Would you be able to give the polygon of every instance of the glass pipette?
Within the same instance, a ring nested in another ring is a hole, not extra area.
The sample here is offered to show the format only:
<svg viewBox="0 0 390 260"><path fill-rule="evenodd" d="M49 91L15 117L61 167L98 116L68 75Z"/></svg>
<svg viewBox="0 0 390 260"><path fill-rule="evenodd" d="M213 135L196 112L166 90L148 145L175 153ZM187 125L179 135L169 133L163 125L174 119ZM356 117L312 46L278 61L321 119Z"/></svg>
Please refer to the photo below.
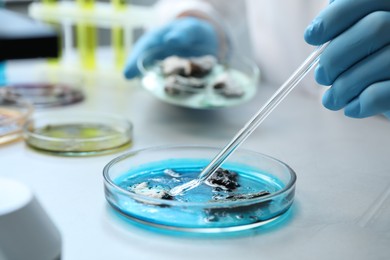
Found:
<svg viewBox="0 0 390 260"><path fill-rule="evenodd" d="M197 178L181 185L176 186L170 190L169 195L176 196L192 189L198 186L210 177L245 140L260 124L295 87L319 61L319 56L328 45L330 43L328 42L318 47L314 52L312 52L308 57L298 68L285 82L258 111L233 138L214 158L201 172Z"/></svg>

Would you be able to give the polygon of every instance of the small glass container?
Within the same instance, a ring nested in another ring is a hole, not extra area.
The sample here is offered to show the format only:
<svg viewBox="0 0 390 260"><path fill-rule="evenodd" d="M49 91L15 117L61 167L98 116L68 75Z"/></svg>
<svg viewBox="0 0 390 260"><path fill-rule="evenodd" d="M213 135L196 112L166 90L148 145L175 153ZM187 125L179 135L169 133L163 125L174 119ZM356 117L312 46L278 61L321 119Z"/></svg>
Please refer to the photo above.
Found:
<svg viewBox="0 0 390 260"><path fill-rule="evenodd" d="M24 129L25 140L28 145L38 150L64 156L83 156L103 154L119 151L129 147L132 142L132 136L133 128L132 123L126 119L119 116L106 114L84 113L42 113L33 117L25 124Z"/></svg>
<svg viewBox="0 0 390 260"><path fill-rule="evenodd" d="M153 95L157 98L165 102L175 105L198 109L210 109L234 106L247 102L255 95L259 83L260 72L255 62L247 58L232 54L226 59L220 59L216 57L208 50L201 48L191 47L191 49L174 49L168 50L159 48L155 48L148 51L141 55L137 63L139 69L142 75L142 86ZM165 75L162 65L167 58L174 57L185 60L198 59L206 56L211 56L216 59L216 63L208 74L201 76L189 77L181 75L174 75L175 80L172 80L172 75ZM178 89L171 86L180 86ZM183 80L186 83L182 84Z"/></svg>
<svg viewBox="0 0 390 260"><path fill-rule="evenodd" d="M226 190L219 187L204 183L196 188L178 196L170 197L169 190L174 187L197 177L200 172L220 150L219 148L191 146L164 146L129 152L110 161L103 170L106 200L118 212L135 221L147 226L164 230L195 233L220 233L246 230L255 228L271 222L277 219L287 211L293 203L296 179L295 172L286 164L278 160L263 154L239 149L223 164L222 168L236 174L238 184L234 189L230 187ZM154 196L164 191L168 191L162 196ZM143 190L138 189L143 186Z"/></svg>
<svg viewBox="0 0 390 260"><path fill-rule="evenodd" d="M23 126L26 121L31 115L33 111L33 107L30 103L25 100L12 98L0 95L0 144L7 143L19 139L21 136Z"/></svg>

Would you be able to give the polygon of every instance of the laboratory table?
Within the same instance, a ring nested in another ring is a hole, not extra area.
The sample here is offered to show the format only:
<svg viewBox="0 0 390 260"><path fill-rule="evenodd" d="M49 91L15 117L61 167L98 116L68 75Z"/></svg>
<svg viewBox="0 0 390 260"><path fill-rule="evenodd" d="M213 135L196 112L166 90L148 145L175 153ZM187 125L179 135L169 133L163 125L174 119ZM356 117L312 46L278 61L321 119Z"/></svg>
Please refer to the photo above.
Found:
<svg viewBox="0 0 390 260"><path fill-rule="evenodd" d="M347 118L340 112L329 111L322 107L319 97L306 94L297 87L247 140L240 149L247 149L266 154L281 160L291 166L297 174L296 195L294 205L278 223L240 234L225 236L201 236L181 235L158 232L135 225L117 214L108 205L104 196L102 171L104 166L112 159L125 152L89 157L63 157L46 154L33 150L20 141L0 146L0 177L8 177L24 183L29 186L62 234L62 260L134 259L140 260L161 259L270 259L274 260L283 259L362 259L390 259L390 121L380 116L361 120ZM162 145L202 145L222 147L244 124L272 93L275 88L260 84L257 96L248 103L234 107L211 110L196 110L169 105L156 99L140 87L138 81L134 80L125 85L96 81L86 86L87 99L79 104L50 110L64 112L91 111L99 113L113 113L124 116L134 123L134 142L130 150Z"/></svg>

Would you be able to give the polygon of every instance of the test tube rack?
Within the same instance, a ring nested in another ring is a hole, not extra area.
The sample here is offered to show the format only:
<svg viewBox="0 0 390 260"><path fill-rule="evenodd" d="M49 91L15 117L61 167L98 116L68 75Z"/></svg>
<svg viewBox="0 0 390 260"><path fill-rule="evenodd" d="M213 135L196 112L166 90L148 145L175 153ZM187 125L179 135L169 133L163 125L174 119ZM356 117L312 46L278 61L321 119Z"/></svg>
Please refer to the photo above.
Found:
<svg viewBox="0 0 390 260"><path fill-rule="evenodd" d="M139 6L125 3L121 0L114 0L110 3L102 2L85 1L81 0L73 1L57 1L46 0L43 2L35 2L29 5L28 12L32 18L52 24L60 28L62 32L62 50L61 57L55 61L50 61L46 63L48 71L57 70L63 70L81 74L85 77L93 77L95 78L104 77L120 79L124 80L122 72L126 56L131 49L134 41L133 33L135 29L144 29L152 22L153 16L153 8L146 6ZM106 47L105 53L109 55L98 56L98 52L102 51L98 46L96 30L101 28L108 29L112 31L111 45L108 52ZM76 28L76 34L73 33L73 28ZM73 46L76 41L76 47Z"/></svg>

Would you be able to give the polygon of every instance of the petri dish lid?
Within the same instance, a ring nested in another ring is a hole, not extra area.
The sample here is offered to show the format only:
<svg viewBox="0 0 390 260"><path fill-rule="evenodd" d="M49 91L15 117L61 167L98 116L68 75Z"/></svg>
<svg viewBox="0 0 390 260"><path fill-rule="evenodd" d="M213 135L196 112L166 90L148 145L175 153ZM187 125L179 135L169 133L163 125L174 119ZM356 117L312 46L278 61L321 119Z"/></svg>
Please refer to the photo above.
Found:
<svg viewBox="0 0 390 260"><path fill-rule="evenodd" d="M82 86L83 86L83 78L79 75L73 73L48 70L42 70L32 67L29 72L25 69L21 72L9 75L6 85L0 88L0 92L4 95L14 98L24 98L33 104L35 108L58 107L77 103L83 101L85 97Z"/></svg>
<svg viewBox="0 0 390 260"><path fill-rule="evenodd" d="M89 113L83 112L81 113L44 113L37 115L32 118L25 124L24 129L25 140L28 145L33 148L40 151L63 156L87 156L111 153L122 150L129 147L132 142L133 124L124 117L115 115L95 113Z"/></svg>
<svg viewBox="0 0 390 260"><path fill-rule="evenodd" d="M80 102L84 100L84 93L79 89L70 84L56 83L15 83L1 89L0 90L3 94L12 98L23 98L31 102L37 108L53 107L62 106L68 105Z"/></svg>
<svg viewBox="0 0 390 260"><path fill-rule="evenodd" d="M16 140L20 138L22 132L23 126L26 121L31 115L33 111L33 107L31 103L23 99L17 98L13 98L6 96L0 95L0 144L8 143Z"/></svg>

